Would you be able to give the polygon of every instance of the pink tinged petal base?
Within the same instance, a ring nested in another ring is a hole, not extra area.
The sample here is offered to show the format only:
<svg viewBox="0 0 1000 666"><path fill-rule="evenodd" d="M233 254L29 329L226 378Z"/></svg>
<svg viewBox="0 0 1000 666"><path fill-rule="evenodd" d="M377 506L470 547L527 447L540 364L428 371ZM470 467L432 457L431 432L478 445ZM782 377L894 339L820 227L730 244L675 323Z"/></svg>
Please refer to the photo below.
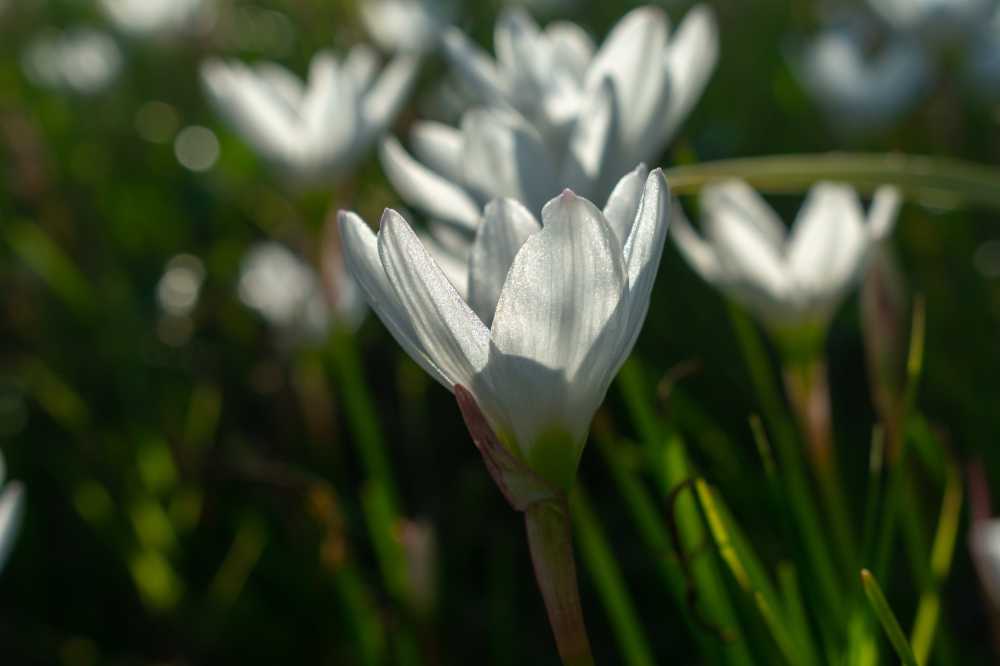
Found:
<svg viewBox="0 0 1000 666"><path fill-rule="evenodd" d="M541 478L502 444L477 403L474 395L462 385L455 385L453 389L455 397L472 440L481 454L489 472L495 483L510 505L517 511L524 511L538 502L560 498L560 492Z"/></svg>

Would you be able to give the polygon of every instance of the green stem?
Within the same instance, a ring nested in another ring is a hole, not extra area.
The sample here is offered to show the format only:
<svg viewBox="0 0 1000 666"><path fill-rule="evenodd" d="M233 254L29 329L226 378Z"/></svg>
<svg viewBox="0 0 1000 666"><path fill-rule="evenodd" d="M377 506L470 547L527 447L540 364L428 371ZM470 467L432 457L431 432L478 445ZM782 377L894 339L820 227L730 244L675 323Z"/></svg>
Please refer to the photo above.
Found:
<svg viewBox="0 0 1000 666"><path fill-rule="evenodd" d="M529 546L537 581L545 603L549 619L564 666L593 666L594 662L584 621L580 599L573 551L569 510L566 499L546 500L532 505L524 512Z"/></svg>
<svg viewBox="0 0 1000 666"><path fill-rule="evenodd" d="M725 178L739 177L755 188L776 193L801 193L820 180L834 180L848 183L868 194L883 184L895 184L908 196L936 206L946 206L967 203L1000 208L1000 169L948 158L887 154L826 153L822 154L784 155L724 160L677 167L664 171L675 195L695 194L707 183Z"/></svg>
<svg viewBox="0 0 1000 666"><path fill-rule="evenodd" d="M830 397L826 363L815 357L809 361L786 363L784 369L786 391L808 446L809 456L817 481L821 499L826 508L839 557L850 571L857 567L857 550L850 526L851 518L841 482L834 448Z"/></svg>

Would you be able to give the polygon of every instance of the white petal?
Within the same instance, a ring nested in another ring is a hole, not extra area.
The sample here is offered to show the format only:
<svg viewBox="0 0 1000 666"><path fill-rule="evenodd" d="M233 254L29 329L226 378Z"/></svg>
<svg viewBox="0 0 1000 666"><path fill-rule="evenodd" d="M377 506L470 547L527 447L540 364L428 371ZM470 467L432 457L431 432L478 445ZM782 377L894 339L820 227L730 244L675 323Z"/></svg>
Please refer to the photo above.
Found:
<svg viewBox="0 0 1000 666"><path fill-rule="evenodd" d="M463 157L463 168L468 184L490 198L509 197L518 199L532 210L538 210L557 188L552 160L540 136L531 126L513 114L474 109L463 116L463 131L466 141Z"/></svg>
<svg viewBox="0 0 1000 666"><path fill-rule="evenodd" d="M507 91L494 62L489 56L456 28L449 28L445 33L443 40L443 53L468 89L483 103L493 105L503 105Z"/></svg>
<svg viewBox="0 0 1000 666"><path fill-rule="evenodd" d="M383 70L374 84L363 98L361 114L367 137L378 136L388 127L404 104L416 79L420 63L420 56L403 54L395 57Z"/></svg>
<svg viewBox="0 0 1000 666"><path fill-rule="evenodd" d="M423 347L451 384L473 385L473 381L486 364L489 351L489 330L461 297L424 247L407 222L395 211L388 208L382 218L378 241L379 254L389 280L409 318Z"/></svg>
<svg viewBox="0 0 1000 666"><path fill-rule="evenodd" d="M856 193L849 186L830 183L819 183L812 188L798 215L790 236L788 255L789 265L796 283L815 298L832 302L858 273L867 248L863 211Z"/></svg>
<svg viewBox="0 0 1000 666"><path fill-rule="evenodd" d="M300 146L299 134L295 129L293 116L284 104L268 92L269 87L263 85L244 65L237 63L227 64L217 60L205 63L201 69L202 77L206 90L219 111L240 135L267 159L279 159L294 158Z"/></svg>
<svg viewBox="0 0 1000 666"><path fill-rule="evenodd" d="M552 64L555 69L569 73L581 83L594 56L595 46L589 34L577 24L567 21L557 21L548 25L544 31L550 46L552 57Z"/></svg>
<svg viewBox="0 0 1000 666"><path fill-rule="evenodd" d="M469 261L469 304L487 326L491 325L501 291L514 258L526 240L541 227L530 211L514 199L496 199L485 206L483 221L479 225Z"/></svg>
<svg viewBox="0 0 1000 666"><path fill-rule="evenodd" d="M776 242L777 229L762 221L769 217L761 214L766 210L774 214L758 195L741 183L733 181L724 185L707 187L702 199L705 236L714 246L720 265L727 274L726 282L735 282L753 290L768 294L779 300L791 299L792 281L784 260L784 247Z"/></svg>
<svg viewBox="0 0 1000 666"><path fill-rule="evenodd" d="M466 233L447 223L437 223L430 227L431 233L418 233L419 238L461 298L468 302L469 272L469 257L471 249L471 240L466 241L464 246L459 246L453 239L458 235L466 236Z"/></svg>
<svg viewBox="0 0 1000 666"><path fill-rule="evenodd" d="M706 216L713 218L734 218L751 227L778 253L783 253L786 236L785 226L771 207L756 191L743 181L734 179L707 186L702 193L702 206Z"/></svg>
<svg viewBox="0 0 1000 666"><path fill-rule="evenodd" d="M544 434L559 430L569 435L573 443L582 446L591 418L606 393L608 368L616 362L622 333L621 303L627 286L621 247L603 216L592 204L568 191L544 206L542 230L530 237L516 256L500 296L491 333L493 344L488 372L506 410L509 427L513 430L518 444L532 463L532 451Z"/></svg>
<svg viewBox="0 0 1000 666"><path fill-rule="evenodd" d="M463 137L458 130L442 123L427 121L419 121L413 124L410 136L410 143L416 158L447 179L455 183L463 183L464 177L461 166L461 158L463 147Z"/></svg>
<svg viewBox="0 0 1000 666"><path fill-rule="evenodd" d="M255 69L262 82L267 85L272 93L286 105L289 111L297 113L305 93L305 88L303 82L286 68L278 64L269 62L264 62L256 64Z"/></svg>
<svg viewBox="0 0 1000 666"><path fill-rule="evenodd" d="M624 248L624 262L628 285L627 295L625 299L626 335L618 364L612 370L612 374L616 372L631 351L637 339L649 308L650 297L658 270L669 225L671 208L671 197L668 185L662 170L658 168L649 174L644 185L642 198Z"/></svg>
<svg viewBox="0 0 1000 666"><path fill-rule="evenodd" d="M708 5L699 5L689 11L673 36L667 51L666 66L670 80L670 98L664 121L658 125L660 131L649 139L652 144L658 144L657 152L662 151L663 144L669 140L700 98L717 64L719 52L718 31L714 13Z"/></svg>
<svg viewBox="0 0 1000 666"><path fill-rule="evenodd" d="M648 170L645 164L639 164L634 170L622 177L613 190L603 211L604 216L615 232L617 238L623 247L628 237L637 214L648 174Z"/></svg>
<svg viewBox="0 0 1000 666"><path fill-rule="evenodd" d="M357 92L364 92L370 87L378 71L379 59L375 50L364 44L358 44L350 49L343 65L344 70L354 83Z"/></svg>
<svg viewBox="0 0 1000 666"><path fill-rule="evenodd" d="M420 208L431 215L473 230L479 218L479 208L473 199L459 187L426 168L410 156L394 137L387 137L380 146L380 156L383 168L398 194L406 201L412 205Z"/></svg>
<svg viewBox="0 0 1000 666"><path fill-rule="evenodd" d="M703 239L693 228L680 205L676 204L673 211L670 232L680 252L695 271L707 282L716 283L723 278L723 272L719 260L713 247Z"/></svg>
<svg viewBox="0 0 1000 666"><path fill-rule="evenodd" d="M561 170L560 184L580 192L584 196L591 196L604 184L599 182L601 169L605 164L617 129L618 117L614 92L610 79L605 79L600 87L586 102L570 136L568 152Z"/></svg>
<svg viewBox="0 0 1000 666"><path fill-rule="evenodd" d="M415 331L407 313L403 308L387 276L378 253L376 236L366 224L354 213L342 211L338 214L344 262L348 270L359 286L374 311L403 349L434 379L450 390L453 384L427 354Z"/></svg>
<svg viewBox="0 0 1000 666"><path fill-rule="evenodd" d="M11 482L5 487L0 495L0 569L1 571L13 547L15 538L19 528L23 511L23 499L24 493L23 486L17 482Z"/></svg>
<svg viewBox="0 0 1000 666"><path fill-rule="evenodd" d="M530 16L521 7L503 11L496 24L494 38L494 49L500 69L504 76L517 78L524 75L526 70L532 70L542 64L531 60L538 57L536 52L540 34L539 27Z"/></svg>
<svg viewBox="0 0 1000 666"><path fill-rule="evenodd" d="M358 122L357 111L357 93L352 82L345 76L332 54L321 52L314 57L311 64L307 89L302 102L301 111L302 121L308 133L302 149L315 156L316 165L332 164L336 159L345 157L347 146L353 141Z"/></svg>
<svg viewBox="0 0 1000 666"><path fill-rule="evenodd" d="M630 11L614 26L596 56L587 76L587 88L594 91L604 78L610 76L613 82L621 111L621 134L627 144L634 144L653 116L662 114L663 110L656 105L663 99L663 88L669 84L666 69L652 64L660 61L667 43L668 23L663 11L657 8L646 6Z"/></svg>
<svg viewBox="0 0 1000 666"><path fill-rule="evenodd" d="M893 230L902 201L901 194L897 187L889 186L881 186L876 191L868 215L868 231L873 241L881 241L889 237Z"/></svg>

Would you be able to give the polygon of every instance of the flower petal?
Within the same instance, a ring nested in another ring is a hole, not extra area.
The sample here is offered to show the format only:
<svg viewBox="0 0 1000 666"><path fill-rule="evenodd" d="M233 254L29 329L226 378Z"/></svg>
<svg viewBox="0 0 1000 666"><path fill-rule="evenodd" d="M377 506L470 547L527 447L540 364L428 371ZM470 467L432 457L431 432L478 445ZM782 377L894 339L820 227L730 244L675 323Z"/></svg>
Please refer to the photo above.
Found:
<svg viewBox="0 0 1000 666"><path fill-rule="evenodd" d="M882 186L877 189L874 195L872 203L868 213L868 232L873 241L883 241L892 233L902 202L901 192L895 186Z"/></svg>
<svg viewBox="0 0 1000 666"><path fill-rule="evenodd" d="M542 230L528 238L515 258L499 298L491 334L493 345L487 372L506 413L506 423L529 462L533 462L533 450L556 433L562 433L576 446L582 446L592 415L606 393L608 369L617 361L622 328L621 303L627 286L621 247L600 211L587 201L567 191L544 206ZM598 338L607 343L593 355Z"/></svg>
<svg viewBox="0 0 1000 666"><path fill-rule="evenodd" d="M375 50L364 44L358 44L351 48L344 61L343 68L348 77L353 81L356 90L360 93L368 90L372 84L378 72L379 59Z"/></svg>
<svg viewBox="0 0 1000 666"><path fill-rule="evenodd" d="M357 113L357 92L352 81L347 78L332 54L320 51L312 60L307 88L301 104L301 119L305 130L303 151L309 155L313 166L332 161L353 141L358 122Z"/></svg>
<svg viewBox="0 0 1000 666"><path fill-rule="evenodd" d="M613 86L610 79L605 79L595 94L587 99L570 135L568 151L561 169L560 184L580 192L585 196L590 196L604 184L599 182L602 168L606 163L617 128L618 116Z"/></svg>
<svg viewBox="0 0 1000 666"><path fill-rule="evenodd" d="M469 307L424 247L407 222L395 211L388 208L382 218L378 241L379 254L386 273L424 349L450 382L449 388L455 384L473 386L473 380L486 364L489 351L489 330Z"/></svg>
<svg viewBox="0 0 1000 666"><path fill-rule="evenodd" d="M637 339L648 311L651 294L661 259L670 219L671 197L667 181L661 169L657 168L646 179L640 204L624 248L624 263L628 284L628 288L624 303L626 322L625 337L618 364L611 370L613 376L630 353Z"/></svg>
<svg viewBox="0 0 1000 666"><path fill-rule="evenodd" d="M462 131L466 141L463 157L463 168L468 184L490 198L509 197L517 199L533 210L538 210L556 190L555 172L550 155L537 131L518 116L509 113L474 110L464 114Z"/></svg>
<svg viewBox="0 0 1000 666"><path fill-rule="evenodd" d="M667 45L668 25L665 14L658 8L647 6L630 11L614 26L598 52L587 74L586 88L595 91L606 76L612 79L622 114L620 132L626 144L635 145L643 130L654 116L663 114L657 104L662 100L664 87L669 85L666 69L651 64L659 61Z"/></svg>
<svg viewBox="0 0 1000 666"><path fill-rule="evenodd" d="M588 68L594 56L595 46L589 34L577 24L567 21L555 21L545 28L544 33L550 45L552 64L554 70L571 74L575 80L582 83Z"/></svg>
<svg viewBox="0 0 1000 666"><path fill-rule="evenodd" d="M387 177L401 198L433 216L472 230L478 222L479 208L473 199L461 188L430 170L412 158L394 137L387 137L380 145L380 158Z"/></svg>
<svg viewBox="0 0 1000 666"><path fill-rule="evenodd" d="M18 482L10 482L4 489L0 499L0 569L1 571L13 547L14 541L19 528L23 512L23 504L24 490L22 485Z"/></svg>
<svg viewBox="0 0 1000 666"><path fill-rule="evenodd" d="M464 178L461 166L463 144L463 137L458 130L445 124L431 121L417 121L413 126L410 135L410 144L416 158L453 183L462 183Z"/></svg>
<svg viewBox="0 0 1000 666"><path fill-rule="evenodd" d="M670 233L680 252L691 266L707 283L718 283L724 276L720 262L712 245L703 240L694 229L684 213L683 209L678 203L674 208L672 222L670 226Z"/></svg>
<svg viewBox="0 0 1000 666"><path fill-rule="evenodd" d="M407 313L401 304L383 266L379 256L376 236L360 217L351 212L342 211L338 214L344 262L348 271L357 283L374 311L403 349L434 379L450 390L453 384L429 356L419 339Z"/></svg>
<svg viewBox="0 0 1000 666"><path fill-rule="evenodd" d="M469 262L469 304L487 326L491 325L503 285L516 255L526 240L540 229L540 224L524 206L514 199L498 199L487 204L473 245Z"/></svg>
<svg viewBox="0 0 1000 666"><path fill-rule="evenodd" d="M375 83L369 88L363 99L361 114L365 133L367 137L380 135L394 119L405 102L416 79L420 63L420 56L410 54L402 54L396 56L382 71Z"/></svg>
<svg viewBox="0 0 1000 666"><path fill-rule="evenodd" d="M702 193L702 205L706 217L715 218L731 218L738 219L740 223L751 226L776 253L782 253L787 235L784 224L771 207L755 190L742 180L732 179L706 186Z"/></svg>
<svg viewBox="0 0 1000 666"><path fill-rule="evenodd" d="M784 249L777 236L778 232L784 234L783 228L771 209L753 190L740 181L730 181L721 185L709 186L703 194L702 202L705 221L703 227L707 238L713 245L721 267L726 272L726 284L734 283L752 291L765 293L778 300L791 298L794 285L784 260Z"/></svg>
<svg viewBox="0 0 1000 666"><path fill-rule="evenodd" d="M660 152L665 144L674 134L701 96L716 66L719 54L718 31L714 13L708 5L698 5L689 11L673 36L667 49L665 65L670 79L670 96L663 121L655 124L656 130L647 140Z"/></svg>
<svg viewBox="0 0 1000 666"><path fill-rule="evenodd" d="M485 104L496 105L505 105L507 89L500 77L496 64L488 54L473 43L458 28L451 28L446 31L442 42L444 55L467 88Z"/></svg>
<svg viewBox="0 0 1000 666"><path fill-rule="evenodd" d="M468 235L463 231L446 223L431 224L430 233L418 233L419 238L454 288L463 299L468 301L469 272L469 256L471 248L471 239L461 246L455 241L458 235Z"/></svg>
<svg viewBox="0 0 1000 666"><path fill-rule="evenodd" d="M622 177L614 188L603 211L604 216L615 232L617 238L623 247L628 237L636 217L643 194L643 191L648 174L648 170L645 164L639 164L634 170Z"/></svg>
<svg viewBox="0 0 1000 666"><path fill-rule="evenodd" d="M796 219L789 242L788 260L794 281L815 299L834 300L848 284L858 276L867 248L867 238L861 204L854 190L845 184L819 183L812 188Z"/></svg>
<svg viewBox="0 0 1000 666"><path fill-rule="evenodd" d="M301 145L300 136L293 123L293 117L288 108L269 92L269 87L262 84L245 65L237 62L228 64L218 60L210 60L201 67L202 78L206 89L215 106L238 134L266 159L277 160L294 159Z"/></svg>

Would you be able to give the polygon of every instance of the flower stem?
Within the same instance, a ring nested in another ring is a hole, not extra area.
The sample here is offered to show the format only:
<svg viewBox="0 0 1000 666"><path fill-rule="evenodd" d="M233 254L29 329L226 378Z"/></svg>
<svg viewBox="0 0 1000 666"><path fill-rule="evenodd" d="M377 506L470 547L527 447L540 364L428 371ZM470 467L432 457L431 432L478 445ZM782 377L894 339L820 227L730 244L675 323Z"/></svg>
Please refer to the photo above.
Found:
<svg viewBox="0 0 1000 666"><path fill-rule="evenodd" d="M833 436L830 397L826 364L821 360L816 359L806 362L785 364L784 377L789 400L799 422L808 447L809 457L815 472L821 497L826 508L842 562L852 569L856 567L857 553L851 529L850 514L840 481L836 455L833 449Z"/></svg>
<svg viewBox="0 0 1000 666"><path fill-rule="evenodd" d="M584 622L579 593L572 543L569 509L565 498L538 501L524 511L529 546L535 573L546 607L550 623L554 633L559 653L564 666L593 666L594 662Z"/></svg>

